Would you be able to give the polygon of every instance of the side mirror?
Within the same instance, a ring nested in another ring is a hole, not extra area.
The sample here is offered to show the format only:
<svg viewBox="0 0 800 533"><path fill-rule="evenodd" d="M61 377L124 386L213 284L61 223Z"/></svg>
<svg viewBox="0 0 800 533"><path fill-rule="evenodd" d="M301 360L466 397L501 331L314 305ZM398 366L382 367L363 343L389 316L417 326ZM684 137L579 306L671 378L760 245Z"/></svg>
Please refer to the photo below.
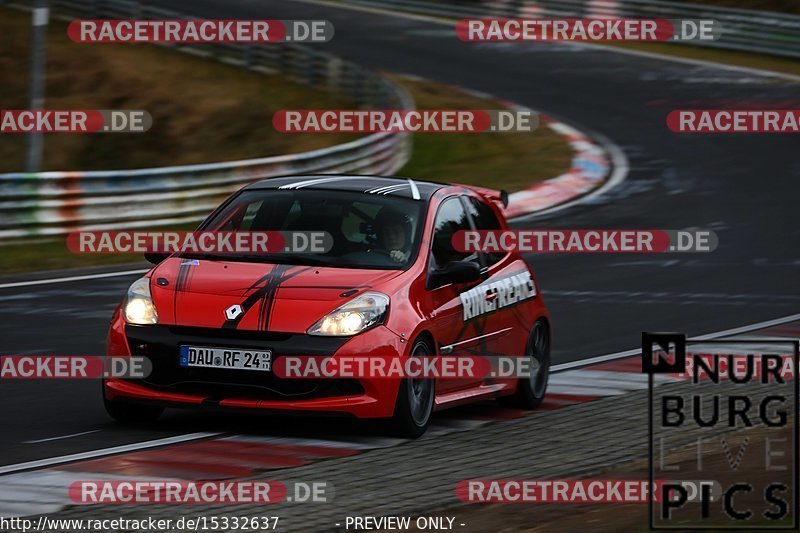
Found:
<svg viewBox="0 0 800 533"><path fill-rule="evenodd" d="M431 283L435 286L439 286L448 283L469 283L481 280L481 270L480 266L473 262L458 261L449 263L431 273Z"/></svg>
<svg viewBox="0 0 800 533"><path fill-rule="evenodd" d="M147 261L155 265L156 265L168 258L172 254L161 252L145 252L144 257Z"/></svg>

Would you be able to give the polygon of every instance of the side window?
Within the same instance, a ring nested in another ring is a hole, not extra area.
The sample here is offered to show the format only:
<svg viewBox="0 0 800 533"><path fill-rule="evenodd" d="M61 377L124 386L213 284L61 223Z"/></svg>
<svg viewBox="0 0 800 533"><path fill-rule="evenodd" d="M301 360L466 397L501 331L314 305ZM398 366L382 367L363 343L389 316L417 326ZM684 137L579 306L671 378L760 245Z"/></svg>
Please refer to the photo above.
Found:
<svg viewBox="0 0 800 533"><path fill-rule="evenodd" d="M441 204L438 210L434 224L433 239L431 250L433 268L439 268L451 262L460 261L466 261L479 262L478 255L474 253L456 251L452 245L452 237L458 231L471 229L466 212L459 198L454 196Z"/></svg>
<svg viewBox="0 0 800 533"><path fill-rule="evenodd" d="M497 217L490 207L483 202L473 197L466 197L468 208L477 230L500 230L501 226ZM501 252L484 253L487 262L487 266L491 266L503 258L505 254Z"/></svg>

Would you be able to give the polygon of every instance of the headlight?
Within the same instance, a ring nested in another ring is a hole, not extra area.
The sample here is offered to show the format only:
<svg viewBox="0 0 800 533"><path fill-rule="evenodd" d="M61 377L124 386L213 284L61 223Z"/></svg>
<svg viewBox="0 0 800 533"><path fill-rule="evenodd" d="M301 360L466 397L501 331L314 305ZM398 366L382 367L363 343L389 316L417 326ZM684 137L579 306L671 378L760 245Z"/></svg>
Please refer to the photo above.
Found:
<svg viewBox="0 0 800 533"><path fill-rule="evenodd" d="M126 322L139 325L154 324L158 323L158 316L151 295L149 278L141 278L133 283L128 290L127 296L123 308L124 315Z"/></svg>
<svg viewBox="0 0 800 533"><path fill-rule="evenodd" d="M384 321L389 307L389 297L381 293L373 292L367 292L336 309L321 319L308 330L308 334L326 336L349 336L354 335Z"/></svg>

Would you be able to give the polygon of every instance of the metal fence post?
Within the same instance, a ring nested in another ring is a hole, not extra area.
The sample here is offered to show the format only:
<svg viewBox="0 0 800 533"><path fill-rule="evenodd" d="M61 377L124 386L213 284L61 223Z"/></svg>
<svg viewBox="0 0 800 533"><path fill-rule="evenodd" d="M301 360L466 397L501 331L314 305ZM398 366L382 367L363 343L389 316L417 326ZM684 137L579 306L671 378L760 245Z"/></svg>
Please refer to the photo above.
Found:
<svg viewBox="0 0 800 533"><path fill-rule="evenodd" d="M45 70L46 52L45 48L49 17L49 9L47 0L37 0L32 13L31 70L30 77L30 110L44 109ZM28 144L25 167L27 172L37 172L41 167L43 148L43 132L30 132L28 136Z"/></svg>

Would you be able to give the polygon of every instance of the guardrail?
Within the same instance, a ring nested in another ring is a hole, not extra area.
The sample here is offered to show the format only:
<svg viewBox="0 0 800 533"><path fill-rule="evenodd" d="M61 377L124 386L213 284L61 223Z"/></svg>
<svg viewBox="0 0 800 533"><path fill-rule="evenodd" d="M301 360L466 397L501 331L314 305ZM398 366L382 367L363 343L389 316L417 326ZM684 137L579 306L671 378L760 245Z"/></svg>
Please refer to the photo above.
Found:
<svg viewBox="0 0 800 533"><path fill-rule="evenodd" d="M271 176L299 173L341 173L392 174L403 166L410 157L410 137L407 133L381 132L344 144L303 153L219 163L118 171L79 171L0 174L0 243L26 238L64 234L77 229L114 229L144 227L198 221L210 212L222 198L244 185ZM231 43L216 43L207 45L169 45L176 50L205 56L248 69L270 73L281 72L298 83L343 94L362 107L400 109L413 109L413 100L403 89L367 69L308 46L290 43L239 44ZM126 0L55 0L51 5L54 15L61 17L179 19L187 15Z"/></svg>
<svg viewBox="0 0 800 533"><path fill-rule="evenodd" d="M716 19L722 25L722 38L715 41L694 41L680 43L730 49L796 58L800 57L800 16L771 12L654 0L392 0L345 0L345 3L377 6L423 14L453 18L492 17L506 18L545 17L601 18L668 18Z"/></svg>

